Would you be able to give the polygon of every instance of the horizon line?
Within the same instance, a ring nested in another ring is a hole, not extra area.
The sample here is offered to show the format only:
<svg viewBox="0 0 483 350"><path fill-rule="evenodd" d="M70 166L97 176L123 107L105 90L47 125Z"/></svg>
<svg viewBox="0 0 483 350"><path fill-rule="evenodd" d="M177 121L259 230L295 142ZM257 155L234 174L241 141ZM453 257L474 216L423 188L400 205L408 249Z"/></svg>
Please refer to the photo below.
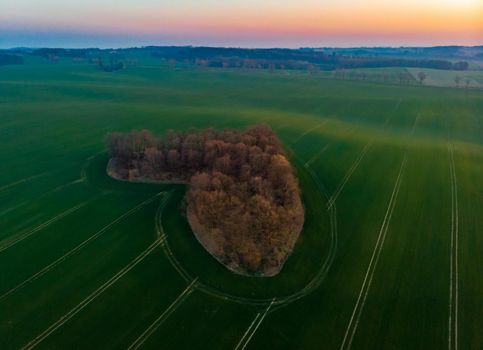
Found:
<svg viewBox="0 0 483 350"><path fill-rule="evenodd" d="M111 49L141 49L151 47L163 47L208 48L239 49L255 50L286 49L290 50L313 49L409 49L432 48L452 47L471 48L476 48L483 47L483 43L480 44L472 45L450 44L430 45L417 45L413 46L409 45L377 45L371 46L367 45L355 46L265 46L255 46L251 47L247 46L221 45L207 45L185 44L150 44L146 45L106 46L33 46L16 46L0 47L0 50L31 49L31 50L46 49L73 49L71 50L94 49L104 50Z"/></svg>

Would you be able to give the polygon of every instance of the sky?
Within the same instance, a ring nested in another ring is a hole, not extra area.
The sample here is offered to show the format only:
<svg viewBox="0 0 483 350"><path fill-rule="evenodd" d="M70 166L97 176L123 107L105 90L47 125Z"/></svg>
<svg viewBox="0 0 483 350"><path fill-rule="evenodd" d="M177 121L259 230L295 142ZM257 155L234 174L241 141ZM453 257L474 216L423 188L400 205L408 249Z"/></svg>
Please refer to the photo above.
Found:
<svg viewBox="0 0 483 350"><path fill-rule="evenodd" d="M80 1L60 0L0 0L0 47L124 47L154 45L195 45L245 47L306 47L401 46L468 45L483 45L483 0L265 0L84 0Z"/></svg>

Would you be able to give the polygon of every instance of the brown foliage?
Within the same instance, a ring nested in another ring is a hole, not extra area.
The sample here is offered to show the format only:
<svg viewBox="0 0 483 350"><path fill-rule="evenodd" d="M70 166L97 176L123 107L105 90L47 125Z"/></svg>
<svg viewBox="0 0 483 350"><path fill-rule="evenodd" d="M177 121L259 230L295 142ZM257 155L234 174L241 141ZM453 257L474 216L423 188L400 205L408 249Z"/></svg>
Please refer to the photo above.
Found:
<svg viewBox="0 0 483 350"><path fill-rule="evenodd" d="M254 125L243 131L231 130L218 131L210 130L192 131L186 134L170 131L164 139L157 139L149 131L133 132L128 134L112 133L107 138L109 151L112 158L110 171L121 177L131 180L142 179L162 181L173 180L190 183L186 198L189 221L198 238L208 251L232 270L241 273L272 275L278 273L292 250L303 226L304 216L297 179L278 138L267 125Z"/></svg>

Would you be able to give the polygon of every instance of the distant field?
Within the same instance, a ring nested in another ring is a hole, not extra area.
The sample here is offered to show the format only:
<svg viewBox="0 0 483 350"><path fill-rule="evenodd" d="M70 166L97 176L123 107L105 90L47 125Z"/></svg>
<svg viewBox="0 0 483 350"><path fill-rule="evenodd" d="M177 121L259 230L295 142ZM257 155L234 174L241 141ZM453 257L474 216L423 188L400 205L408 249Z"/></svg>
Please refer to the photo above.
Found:
<svg viewBox="0 0 483 350"><path fill-rule="evenodd" d="M320 76L325 78L343 80L360 81L376 83L414 85L419 85L418 74L424 71L427 76L423 85L437 87L447 87L456 88L455 77L460 77L459 88L466 88L466 78L470 81L469 88L483 88L483 70L454 71L420 68L364 68L360 69L347 69L339 71L319 72ZM401 80L401 73L403 76L403 80Z"/></svg>
<svg viewBox="0 0 483 350"><path fill-rule="evenodd" d="M461 81L459 84L459 88L466 87L466 79L469 79L470 83L469 87L476 88L483 88L483 70L467 71L453 71L441 70L429 69L411 68L406 69L413 75L416 80L419 72L423 71L427 74L427 78L424 83L426 85L440 87L456 87L455 77L460 77Z"/></svg>
<svg viewBox="0 0 483 350"><path fill-rule="evenodd" d="M377 83L394 84L417 85L417 79L410 74L405 68L400 68L396 67L394 68L369 68L347 69L335 71L327 71L321 73L323 77L334 79L350 80L368 82Z"/></svg>
<svg viewBox="0 0 483 350"><path fill-rule="evenodd" d="M152 61L113 74L101 72L86 64L63 61L54 64L32 59L27 65L0 67L0 344L2 349L35 348L44 349L135 349L480 349L483 343L483 139L483 92L320 78L316 75L282 72L219 70L179 67L175 70ZM262 122L271 125L287 146L299 176L306 210L306 224L294 251L279 276L264 279L234 275L215 261L198 243L190 231L182 209L183 186L177 185L154 185L119 182L107 177L103 138L107 132L147 128L158 134L172 129L241 127Z"/></svg>

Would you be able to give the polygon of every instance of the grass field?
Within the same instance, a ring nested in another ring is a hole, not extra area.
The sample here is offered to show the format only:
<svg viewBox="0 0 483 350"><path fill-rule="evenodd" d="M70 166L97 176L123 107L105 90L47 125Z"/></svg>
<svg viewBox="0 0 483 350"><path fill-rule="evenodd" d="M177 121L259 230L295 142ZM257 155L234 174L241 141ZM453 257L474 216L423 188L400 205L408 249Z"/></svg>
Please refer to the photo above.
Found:
<svg viewBox="0 0 483 350"><path fill-rule="evenodd" d="M460 77L461 80L458 87L461 88L466 87L466 80L469 80L469 87L483 89L483 70L453 71L430 69L408 68L407 70L411 73L416 80L419 72L423 71L426 73L427 77L425 81L425 85L440 87L456 87L455 77Z"/></svg>
<svg viewBox="0 0 483 350"><path fill-rule="evenodd" d="M348 69L337 71L325 71L318 73L320 77L331 79L337 79L359 81L363 81L372 83L391 84L419 85L418 73L423 72L427 74L423 84L426 86L436 87L463 88L477 89L481 90L483 87L483 70L479 67L465 71L444 70L423 68L399 68L370 68ZM456 86L455 78L460 77L460 82ZM402 82L400 79L401 74L405 77ZM469 79L469 85L466 84Z"/></svg>
<svg viewBox="0 0 483 350"><path fill-rule="evenodd" d="M24 66L0 67L0 349L36 348L123 349L479 349L483 348L483 92L476 91L331 80L310 75L183 68L174 70L152 62L112 74L98 71L84 63L30 61ZM231 274L203 250L192 234L181 209L184 186L139 184L114 181L104 174L107 161L103 141L106 132L148 128L157 133L172 129L241 127L261 122L271 125L284 142L298 171L306 212L306 224L294 252L279 275L273 278L250 278Z"/></svg>

